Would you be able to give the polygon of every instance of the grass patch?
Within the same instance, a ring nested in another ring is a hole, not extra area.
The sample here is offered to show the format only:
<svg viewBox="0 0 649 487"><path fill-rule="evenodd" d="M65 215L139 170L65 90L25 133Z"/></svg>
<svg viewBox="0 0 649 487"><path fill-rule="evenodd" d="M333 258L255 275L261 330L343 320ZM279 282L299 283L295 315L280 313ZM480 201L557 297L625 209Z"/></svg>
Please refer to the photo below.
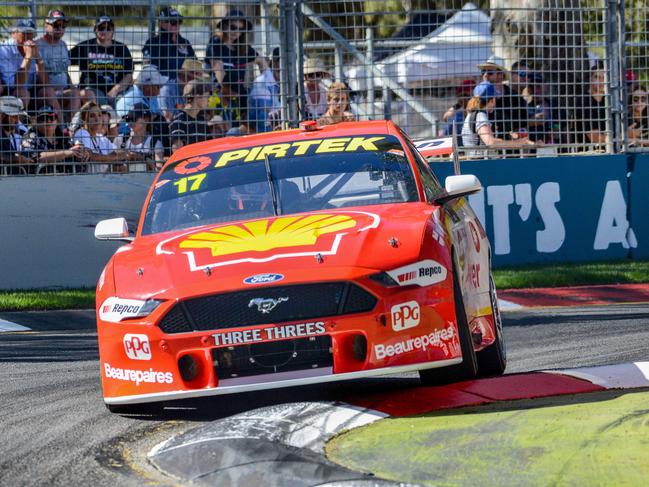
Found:
<svg viewBox="0 0 649 487"><path fill-rule="evenodd" d="M95 288L84 288L80 289L50 290L28 291L0 291L0 311L49 310L72 309L91 309L95 307Z"/></svg>
<svg viewBox="0 0 649 487"><path fill-rule="evenodd" d="M496 287L500 289L568 286L637 283L649 283L649 261L636 261L624 260L624 261L590 263L523 266L495 269L494 276Z"/></svg>
<svg viewBox="0 0 649 487"><path fill-rule="evenodd" d="M497 289L505 289L539 287L558 287L563 286L632 283L649 283L649 261L618 261L612 262L526 266L504 268L493 270ZM77 289L28 291L0 291L0 311L47 310L70 309L90 309L95 307L95 288L90 288Z"/></svg>

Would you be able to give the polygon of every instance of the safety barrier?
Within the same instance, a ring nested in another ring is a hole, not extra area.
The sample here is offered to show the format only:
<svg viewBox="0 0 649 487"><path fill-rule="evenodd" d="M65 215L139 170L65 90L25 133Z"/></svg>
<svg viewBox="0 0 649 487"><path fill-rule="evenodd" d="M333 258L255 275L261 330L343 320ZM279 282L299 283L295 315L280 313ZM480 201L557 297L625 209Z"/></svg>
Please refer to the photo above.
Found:
<svg viewBox="0 0 649 487"><path fill-rule="evenodd" d="M484 191L470 197L470 202L484 223L492 246L494 267L537 263L613 260L628 258L649 259L649 221L646 217L649 199L645 181L649 180L649 155L624 155L492 160L462 163L461 172L477 174L484 187ZM35 185L33 177L15 178L0 178L3 210L0 214L0 223L3 251L0 255L0 289L94 286L105 263L119 245L111 242L97 242L93 236L94 225L101 219L124 215L133 229L154 174L98 174L39 178ZM453 171L451 163L434 163L434 170L442 180Z"/></svg>

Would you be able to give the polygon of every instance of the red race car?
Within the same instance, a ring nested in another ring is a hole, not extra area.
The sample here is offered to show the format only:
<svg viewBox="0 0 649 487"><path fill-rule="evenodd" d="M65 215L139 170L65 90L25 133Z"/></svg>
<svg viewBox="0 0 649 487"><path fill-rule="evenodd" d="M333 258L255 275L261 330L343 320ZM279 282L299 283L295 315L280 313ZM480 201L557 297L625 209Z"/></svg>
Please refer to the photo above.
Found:
<svg viewBox="0 0 649 487"><path fill-rule="evenodd" d="M128 413L154 409L171 400L418 371L424 384L439 384L483 375L502 374L506 363L500 316L490 266L490 247L483 228L464 196L481 190L480 182L472 175L450 176L443 187L406 134L390 121L336 124L208 141L178 149L158 175L147 197L135 236L131 238L124 218L101 221L94 230L96 238L127 240L106 265L97 285L97 323L104 400L111 411Z"/></svg>

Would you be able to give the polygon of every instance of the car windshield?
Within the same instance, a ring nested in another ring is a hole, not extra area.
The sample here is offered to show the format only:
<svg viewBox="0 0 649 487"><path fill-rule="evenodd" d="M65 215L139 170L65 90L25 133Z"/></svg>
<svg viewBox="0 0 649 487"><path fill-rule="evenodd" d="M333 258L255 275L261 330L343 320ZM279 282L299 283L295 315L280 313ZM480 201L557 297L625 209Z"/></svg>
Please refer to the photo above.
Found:
<svg viewBox="0 0 649 487"><path fill-rule="evenodd" d="M362 136L299 140L294 142L264 145L208 154L179 161L166 167L157 182L147 207L142 231L143 235L216 223L319 210L391 203L405 203L419 200L413 173L402 146L397 137L386 135L366 135Z"/></svg>

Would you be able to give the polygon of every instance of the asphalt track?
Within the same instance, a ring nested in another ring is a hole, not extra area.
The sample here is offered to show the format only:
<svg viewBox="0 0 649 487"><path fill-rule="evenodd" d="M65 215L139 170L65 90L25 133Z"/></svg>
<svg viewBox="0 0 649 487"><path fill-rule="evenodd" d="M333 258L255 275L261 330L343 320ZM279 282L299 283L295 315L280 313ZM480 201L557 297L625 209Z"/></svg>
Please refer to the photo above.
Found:
<svg viewBox="0 0 649 487"><path fill-rule="evenodd" d="M0 459L0 485L141 485L146 482L156 485L174 485L178 482L152 467L146 456L152 448L170 437L236 414L248 414L261 407L279 408L286 403L301 402L306 411L323 401L345 400L355 395L367 396L385 391L407 390L419 384L414 377L395 377L307 387L175 403L159 418L131 418L108 414L101 399L98 360L92 312L63 313L1 314L0 318L29 327L32 331L0 333ZM616 304L611 306L591 306L580 308L525 309L505 313L505 330L509 359L508 373L597 365L646 360L649 343L649 304ZM263 479L265 485L293 478L292 485L310 485L308 476L331 472L327 480L334 482L347 478L364 479L372 483L371 477L359 475L290 448L278 453L266 463L235 472L223 485ZM213 472L200 472L201 478L214 484L220 478L213 463ZM234 446L222 459L240 456L241 448L250 448L249 444ZM316 465L312 471L305 472L295 468L305 460ZM277 474L276 467L283 464L286 468Z"/></svg>

